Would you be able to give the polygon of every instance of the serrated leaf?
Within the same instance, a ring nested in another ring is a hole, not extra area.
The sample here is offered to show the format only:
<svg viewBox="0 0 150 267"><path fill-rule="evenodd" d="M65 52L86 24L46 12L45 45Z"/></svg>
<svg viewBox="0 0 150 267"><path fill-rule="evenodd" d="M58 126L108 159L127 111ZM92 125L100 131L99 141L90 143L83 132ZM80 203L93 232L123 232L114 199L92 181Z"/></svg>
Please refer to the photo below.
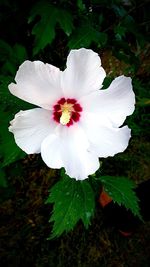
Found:
<svg viewBox="0 0 150 267"><path fill-rule="evenodd" d="M105 33L100 32L95 29L90 25L86 23L85 23L78 28L76 29L75 30L70 37L70 39L68 43L68 47L71 49L77 49L83 47L87 48L90 47L91 43L93 42L97 44L98 46L102 46L106 44L107 40L107 34Z"/></svg>
<svg viewBox="0 0 150 267"><path fill-rule="evenodd" d="M49 222L54 222L52 233L50 239L60 236L64 231L67 232L73 229L77 222L81 219L87 229L88 225L89 226L91 218L93 215L95 207L95 203L94 194L92 189L88 181L77 181L66 176L66 177L62 179L58 182L51 188L49 196L46 203L54 203L52 215Z"/></svg>
<svg viewBox="0 0 150 267"><path fill-rule="evenodd" d="M67 36L71 36L69 35L71 34L74 27L73 24L73 19L71 14L65 10L58 9L57 12L57 19L60 25L60 26L64 32L65 32Z"/></svg>
<svg viewBox="0 0 150 267"><path fill-rule="evenodd" d="M38 16L40 16L40 20L36 23L32 30L32 34L35 35L35 46L33 50L34 55L38 53L41 49L43 49L54 40L55 36L55 29L57 22L59 25L68 37L71 33L73 29L73 19L70 13L65 10L57 8L57 7L52 5L47 1L41 1L37 3L36 3L31 11L30 16L28 21L29 23L33 21Z"/></svg>
<svg viewBox="0 0 150 267"><path fill-rule="evenodd" d="M138 205L139 200L134 190L133 190L136 186L134 182L124 177L103 176L102 176L99 178L103 185L105 190L113 200L115 202L119 205L123 205L128 209L130 209L133 213L133 214L137 216L141 219L139 204Z"/></svg>

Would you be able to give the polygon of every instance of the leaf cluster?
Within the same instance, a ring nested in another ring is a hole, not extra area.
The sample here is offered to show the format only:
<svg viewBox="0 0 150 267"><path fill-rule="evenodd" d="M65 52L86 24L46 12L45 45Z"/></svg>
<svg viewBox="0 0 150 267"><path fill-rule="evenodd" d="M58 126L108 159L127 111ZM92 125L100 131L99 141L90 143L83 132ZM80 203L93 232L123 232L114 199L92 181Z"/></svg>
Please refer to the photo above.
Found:
<svg viewBox="0 0 150 267"><path fill-rule="evenodd" d="M77 223L81 220L83 223L86 229L88 228L94 215L95 211L95 203L99 193L100 193L100 187L104 186L103 187L105 191L118 205L122 205L131 210L135 216L137 216L142 220L140 213L139 205L139 201L134 191L135 187L135 183L127 178L123 177L103 176L98 175L98 174L90 179L82 181L77 181L67 176L62 169L62 176L60 180L50 189L46 204L53 204L53 209L52 214L50 218L50 222L53 222L52 232L49 238L50 239L60 236L62 233L66 232L66 233L73 229ZM97 192L97 188L99 188L99 192Z"/></svg>

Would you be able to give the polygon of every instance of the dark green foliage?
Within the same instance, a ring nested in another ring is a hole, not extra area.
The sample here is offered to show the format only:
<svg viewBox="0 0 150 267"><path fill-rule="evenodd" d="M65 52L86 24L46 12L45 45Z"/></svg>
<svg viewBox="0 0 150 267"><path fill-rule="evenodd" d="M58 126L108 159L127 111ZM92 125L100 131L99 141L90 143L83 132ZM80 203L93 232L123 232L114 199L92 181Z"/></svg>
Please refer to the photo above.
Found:
<svg viewBox="0 0 150 267"><path fill-rule="evenodd" d="M0 112L0 119L1 123L0 132L1 154L0 156L1 158L1 166L6 166L15 161L25 156L25 153L18 147L14 141L14 136L8 130L10 120L12 120L16 112L22 109L27 109L33 106L11 95L8 89L8 85L14 80L14 77L19 66L23 61L27 59L27 53L25 47L16 43L12 48L9 44L2 40L0 40L0 52L2 56L0 60L2 64L0 79L0 106L1 111Z"/></svg>
<svg viewBox="0 0 150 267"><path fill-rule="evenodd" d="M147 84L145 84L138 79L134 77L133 82L133 86L136 97L136 108L132 116L131 116L127 118L127 122L129 126L132 130L132 136L138 136L139 138L143 137L148 140L149 139L150 125L149 127L150 115L149 111L150 99L150 89L149 91L150 84L148 81Z"/></svg>
<svg viewBox="0 0 150 267"><path fill-rule="evenodd" d="M1 55L0 60L2 65L0 77L0 120L1 124L0 131L1 155L0 153L1 162L1 166L6 166L15 161L25 156L25 154L16 144L14 140L14 136L8 130L10 120L12 120L16 112L20 111L22 109L24 110L33 107L33 106L11 95L8 89L8 85L13 82L17 70L20 64L28 58L27 52L25 47L21 45L17 44L11 47L6 41L0 40L0 53Z"/></svg>
<svg viewBox="0 0 150 267"><path fill-rule="evenodd" d="M38 15L40 16L40 20L36 23L32 30L32 34L35 35L35 42L33 50L34 55L38 53L41 49L43 49L54 40L55 36L56 26L57 22L68 37L71 33L73 28L73 19L70 13L65 10L57 8L56 6L50 5L49 1L41 1L36 4L31 11L30 16L28 21L29 23L33 21Z"/></svg>
<svg viewBox="0 0 150 267"><path fill-rule="evenodd" d="M4 170L1 168L0 169L0 187L4 187L3 188L7 187L7 182Z"/></svg>
<svg viewBox="0 0 150 267"><path fill-rule="evenodd" d="M76 29L70 37L70 39L68 43L69 48L72 49L77 49L82 47L89 48L92 43L98 44L96 45L99 47L103 46L106 44L107 40L107 34L99 31L94 28L88 21L83 21L81 25L77 28Z"/></svg>
<svg viewBox="0 0 150 267"><path fill-rule="evenodd" d="M54 222L52 233L50 237L51 238L57 237L61 235L64 231L67 232L73 229L77 222L81 219L86 229L89 225L94 213L95 207L95 200L94 193L88 181L87 180L83 181L77 181L71 178L64 174L63 173L63 178L53 186L50 190L49 196L46 203L54 203L53 212L49 222Z"/></svg>
<svg viewBox="0 0 150 267"><path fill-rule="evenodd" d="M95 211L95 198L98 193L97 191L100 187L100 183L103 185L104 189L112 198L118 205L122 205L131 210L135 216L137 216L142 220L138 203L139 201L134 191L135 186L136 187L135 183L127 178L123 177L109 176L99 176L99 174L94 175L90 180L78 181L72 179L66 175L62 171L62 179L55 184L50 190L49 196L46 203L54 203L53 212L49 221L54 223L50 239L60 236L63 232L67 232L73 229L78 221L81 219L86 229L88 227L93 216Z"/></svg>
<svg viewBox="0 0 150 267"><path fill-rule="evenodd" d="M101 176L99 178L103 185L104 189L113 200L115 202L119 205L124 205L126 208L131 210L135 216L137 216L142 219L140 213L140 211L138 203L138 199L133 189L134 189L136 185L135 184L133 181L126 178L125 177Z"/></svg>
<svg viewBox="0 0 150 267"><path fill-rule="evenodd" d="M14 76L20 64L28 58L26 48L23 46L19 44L16 44L12 47L7 43L3 40L0 40L0 54L1 56L0 61L1 61L3 65L2 66L1 73L4 73L8 75L8 74Z"/></svg>

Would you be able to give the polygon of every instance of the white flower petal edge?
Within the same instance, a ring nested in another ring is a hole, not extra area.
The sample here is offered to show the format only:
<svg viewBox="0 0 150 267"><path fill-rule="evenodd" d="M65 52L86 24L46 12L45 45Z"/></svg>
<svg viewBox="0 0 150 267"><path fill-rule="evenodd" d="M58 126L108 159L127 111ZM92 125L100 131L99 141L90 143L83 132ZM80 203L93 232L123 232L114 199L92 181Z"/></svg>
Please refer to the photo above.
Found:
<svg viewBox="0 0 150 267"><path fill-rule="evenodd" d="M11 125L8 130L14 134L16 144L24 151L28 154L39 153L41 152L41 144L44 139L50 134L54 132L54 124L50 122L50 115L51 115L50 111L49 111L39 108L29 110L25 111L21 111L15 115L15 117L10 123Z"/></svg>
<svg viewBox="0 0 150 267"><path fill-rule="evenodd" d="M105 123L109 121L109 124L115 127L118 127L122 125L127 116L131 115L133 112L135 108L135 95L132 88L132 84L131 79L130 77L126 77L122 75L113 80L111 84L107 89L103 90L97 90L99 91L93 93L88 96L83 97L80 99L81 105L82 105L85 112L91 112L98 115L99 116L99 120L103 119Z"/></svg>
<svg viewBox="0 0 150 267"><path fill-rule="evenodd" d="M106 123L108 122L102 124L101 121L98 121L98 117L93 114L88 114L87 112L86 117L86 119L81 121L81 124L85 131L90 144L89 150L96 154L99 157L104 157L113 156L118 153L122 152L127 148L131 134L131 130L126 126L119 128L115 128Z"/></svg>
<svg viewBox="0 0 150 267"><path fill-rule="evenodd" d="M51 110L54 103L62 94L60 83L61 71L57 68L49 64L44 64L43 62L39 61L35 61L33 62L29 61L25 61L19 68L16 75L15 79L16 83L12 83L8 86L11 93L19 98L28 102L44 108Z"/></svg>
<svg viewBox="0 0 150 267"><path fill-rule="evenodd" d="M93 91L100 89L102 86L103 81L106 75L105 71L104 70L101 66L101 62L100 58L97 53L96 53L89 49L82 48L78 50L71 50L71 51L68 56L67 61L67 66L66 70L62 73L62 78L61 83L63 91L65 96L70 97L77 97L82 96L88 94Z"/></svg>
<svg viewBox="0 0 150 267"><path fill-rule="evenodd" d="M67 175L78 180L82 180L88 178L88 175L93 174L99 167L99 161L97 156L88 150L89 143L87 139L86 134L79 126L76 125L69 128L66 128L62 126L58 130L57 135L49 136L44 140L41 146L41 154L44 161L49 167L54 168L59 168L64 167L66 171Z"/></svg>

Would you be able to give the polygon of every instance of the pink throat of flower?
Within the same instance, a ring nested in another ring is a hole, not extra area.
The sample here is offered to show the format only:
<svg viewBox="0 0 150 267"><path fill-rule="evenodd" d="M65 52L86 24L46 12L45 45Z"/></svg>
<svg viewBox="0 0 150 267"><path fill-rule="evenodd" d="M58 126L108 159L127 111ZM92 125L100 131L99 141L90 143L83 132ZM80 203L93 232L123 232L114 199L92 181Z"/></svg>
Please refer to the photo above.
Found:
<svg viewBox="0 0 150 267"><path fill-rule="evenodd" d="M78 122L80 119L81 114L80 113L82 112L82 108L79 103L78 103L76 99L72 98L62 98L57 101L57 102L53 107L53 118L57 123L61 123L63 125L69 126L73 125L74 122Z"/></svg>

